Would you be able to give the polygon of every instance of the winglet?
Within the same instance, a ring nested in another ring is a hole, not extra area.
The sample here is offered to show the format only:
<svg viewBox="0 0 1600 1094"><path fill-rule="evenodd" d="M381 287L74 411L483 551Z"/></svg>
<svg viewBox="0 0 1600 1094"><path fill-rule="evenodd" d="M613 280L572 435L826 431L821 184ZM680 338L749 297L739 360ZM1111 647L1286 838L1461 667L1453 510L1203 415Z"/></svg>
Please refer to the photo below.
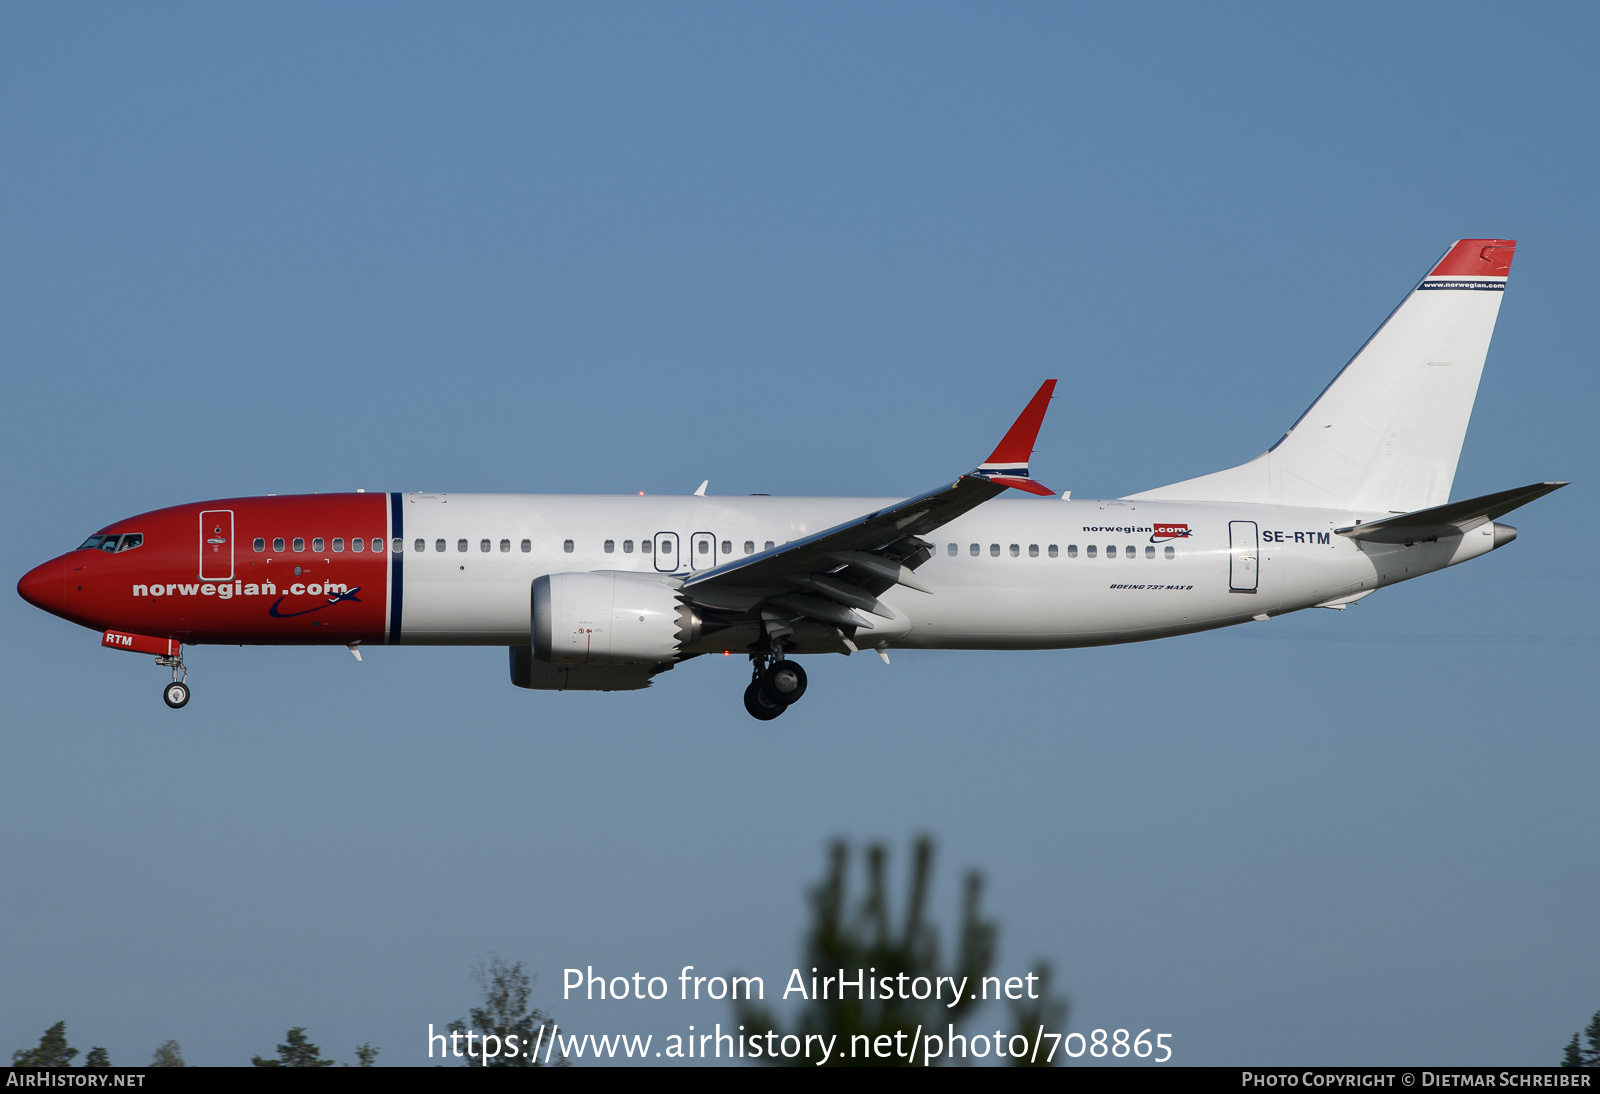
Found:
<svg viewBox="0 0 1600 1094"><path fill-rule="evenodd" d="M1052 496L1054 491L1031 479L1028 464L1057 380L1049 379L1043 383L990 456L973 474L999 484L1044 496Z"/></svg>

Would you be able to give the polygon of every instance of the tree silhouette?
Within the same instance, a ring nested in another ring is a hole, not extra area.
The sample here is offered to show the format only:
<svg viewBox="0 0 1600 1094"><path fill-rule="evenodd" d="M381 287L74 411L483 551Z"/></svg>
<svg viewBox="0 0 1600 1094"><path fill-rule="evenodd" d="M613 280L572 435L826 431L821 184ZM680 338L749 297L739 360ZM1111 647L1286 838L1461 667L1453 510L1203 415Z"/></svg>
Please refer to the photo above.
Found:
<svg viewBox="0 0 1600 1094"><path fill-rule="evenodd" d="M1583 1032L1583 1036L1588 1045L1587 1049L1580 1047L1579 1034L1575 1033L1565 1048L1562 1064L1562 1068L1600 1068L1600 1012L1596 1012L1591 1021Z"/></svg>
<svg viewBox="0 0 1600 1094"><path fill-rule="evenodd" d="M65 1029L65 1021L60 1021L48 1028L41 1037L39 1044L31 1049L19 1049L13 1053L12 1058L14 1067L68 1067L80 1051L68 1045Z"/></svg>
<svg viewBox="0 0 1600 1094"><path fill-rule="evenodd" d="M980 912L983 878L976 869L966 874L954 969L940 966L938 931L927 919L934 854L934 841L924 834L914 842L908 892L903 916L896 925L888 894L886 846L878 842L865 850L866 892L853 909L849 906L850 849L842 839L831 843L826 877L809 895L813 919L803 945L803 964L823 976L868 969L868 976L938 977L952 975L967 983L963 995L951 1005L948 993L941 999L861 998L856 990L829 992L829 998L807 998L795 1034L838 1035L840 1046L827 1063L905 1067L913 1062L909 1057L850 1058L851 1037L910 1034L917 1028L944 1033L969 1017L981 993L980 983L993 964L999 926ZM735 1016L747 1034L771 1030L783 1035L766 1006L743 1000L735 1004ZM1041 1021L1049 1032L1060 1033L1066 1005L1045 995L1028 1014L1030 1034ZM762 1063L811 1066L815 1060L762 1057Z"/></svg>
<svg viewBox="0 0 1600 1094"><path fill-rule="evenodd" d="M177 1040L169 1040L164 1042L155 1050L150 1067L185 1067L186 1063L181 1054L181 1047Z"/></svg>
<svg viewBox="0 0 1600 1094"><path fill-rule="evenodd" d="M473 975L483 994L483 1005L470 1010L470 1022L458 1019L450 1024L450 1029L464 1034L470 1031L498 1038L497 1055L489 1056L480 1051L467 1060L467 1066L472 1066L475 1058L479 1066L500 1067L543 1067L545 1052L535 1052L536 1045L547 1045L553 1035L551 1019L542 1012L529 1006L532 981L521 962L510 963L491 953L489 960L474 966ZM507 1055L508 1037L517 1037L515 1054ZM565 1066L565 1058L561 1057L558 1066Z"/></svg>
<svg viewBox="0 0 1600 1094"><path fill-rule="evenodd" d="M325 1067L333 1065L333 1060L321 1059L321 1049L305 1037L305 1027L292 1027L286 1035L286 1043L277 1046L278 1059L265 1058L258 1056L252 1057L252 1065L259 1067Z"/></svg>

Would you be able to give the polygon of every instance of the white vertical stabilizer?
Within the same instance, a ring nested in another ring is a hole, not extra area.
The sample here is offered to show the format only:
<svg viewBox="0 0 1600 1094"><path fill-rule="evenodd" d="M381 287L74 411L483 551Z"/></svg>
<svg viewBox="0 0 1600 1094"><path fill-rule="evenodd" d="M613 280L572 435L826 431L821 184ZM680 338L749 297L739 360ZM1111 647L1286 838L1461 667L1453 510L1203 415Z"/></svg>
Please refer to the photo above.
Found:
<svg viewBox="0 0 1600 1094"><path fill-rule="evenodd" d="M1515 240L1459 240L1408 295L1278 443L1256 459L1233 468L1129 496L1133 499L1195 500L1264 503L1360 511L1409 512L1447 502L1515 247Z"/></svg>

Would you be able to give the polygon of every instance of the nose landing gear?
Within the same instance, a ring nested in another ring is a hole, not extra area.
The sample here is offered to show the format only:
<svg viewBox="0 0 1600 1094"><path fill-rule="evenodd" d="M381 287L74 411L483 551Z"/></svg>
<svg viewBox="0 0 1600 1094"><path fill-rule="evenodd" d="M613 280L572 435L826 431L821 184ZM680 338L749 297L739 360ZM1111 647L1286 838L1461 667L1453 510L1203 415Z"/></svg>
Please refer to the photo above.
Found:
<svg viewBox="0 0 1600 1094"><path fill-rule="evenodd" d="M752 654L752 680L744 694L744 706L752 716L763 721L775 719L804 695L807 685L807 678L804 670L798 663L783 657L781 642L774 641L772 653Z"/></svg>
<svg viewBox="0 0 1600 1094"><path fill-rule="evenodd" d="M172 656L157 656L156 665L170 668L172 672L172 681L163 688L163 700L170 709L179 709L185 706L190 698L190 690L186 684L187 670L180 653Z"/></svg>

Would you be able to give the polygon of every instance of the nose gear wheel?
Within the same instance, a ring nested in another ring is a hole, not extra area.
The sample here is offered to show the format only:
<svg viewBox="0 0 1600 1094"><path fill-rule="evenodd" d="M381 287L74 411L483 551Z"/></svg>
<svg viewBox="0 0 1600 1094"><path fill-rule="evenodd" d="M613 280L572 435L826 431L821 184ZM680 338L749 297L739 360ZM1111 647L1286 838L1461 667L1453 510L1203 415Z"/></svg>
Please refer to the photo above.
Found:
<svg viewBox="0 0 1600 1094"><path fill-rule="evenodd" d="M171 668L172 681L163 687L163 700L170 709L179 709L185 706L190 698L190 689L186 686L187 671L181 653L173 656L158 656L155 660L157 665Z"/></svg>

